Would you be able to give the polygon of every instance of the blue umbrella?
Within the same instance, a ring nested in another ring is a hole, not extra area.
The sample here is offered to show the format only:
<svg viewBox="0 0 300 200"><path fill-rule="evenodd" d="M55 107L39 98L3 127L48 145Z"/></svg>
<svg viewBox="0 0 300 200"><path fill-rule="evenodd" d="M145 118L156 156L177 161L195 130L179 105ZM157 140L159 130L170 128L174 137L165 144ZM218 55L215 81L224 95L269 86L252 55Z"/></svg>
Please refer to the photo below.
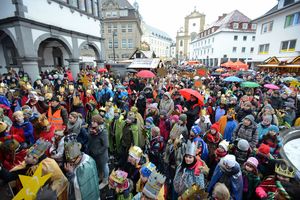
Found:
<svg viewBox="0 0 300 200"><path fill-rule="evenodd" d="M224 79L225 82L241 82L245 80L239 78L235 76L231 76Z"/></svg>

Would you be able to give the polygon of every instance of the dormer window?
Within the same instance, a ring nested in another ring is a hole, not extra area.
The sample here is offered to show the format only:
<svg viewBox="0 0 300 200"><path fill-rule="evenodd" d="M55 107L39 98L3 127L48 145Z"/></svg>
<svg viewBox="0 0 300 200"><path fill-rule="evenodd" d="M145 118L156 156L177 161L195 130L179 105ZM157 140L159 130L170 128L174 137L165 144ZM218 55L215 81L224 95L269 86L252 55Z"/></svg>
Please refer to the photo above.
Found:
<svg viewBox="0 0 300 200"><path fill-rule="evenodd" d="M238 29L239 27L239 23L233 23L233 29Z"/></svg>
<svg viewBox="0 0 300 200"><path fill-rule="evenodd" d="M295 2L295 0L284 0L284 5L282 6L286 6Z"/></svg>
<svg viewBox="0 0 300 200"><path fill-rule="evenodd" d="M242 29L245 29L243 30L248 29L248 23L243 23L242 25Z"/></svg>

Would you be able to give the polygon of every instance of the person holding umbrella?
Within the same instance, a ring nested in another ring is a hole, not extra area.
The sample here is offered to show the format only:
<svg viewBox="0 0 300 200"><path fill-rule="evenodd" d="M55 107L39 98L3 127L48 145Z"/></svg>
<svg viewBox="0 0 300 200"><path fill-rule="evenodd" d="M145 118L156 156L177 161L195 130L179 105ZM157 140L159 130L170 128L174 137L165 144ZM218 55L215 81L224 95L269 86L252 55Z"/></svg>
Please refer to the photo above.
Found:
<svg viewBox="0 0 300 200"><path fill-rule="evenodd" d="M197 119L201 109L199 104L198 103L198 99L193 95L191 95L190 100L189 100L185 103L183 111L187 116L187 126L188 130L190 130L194 123Z"/></svg>

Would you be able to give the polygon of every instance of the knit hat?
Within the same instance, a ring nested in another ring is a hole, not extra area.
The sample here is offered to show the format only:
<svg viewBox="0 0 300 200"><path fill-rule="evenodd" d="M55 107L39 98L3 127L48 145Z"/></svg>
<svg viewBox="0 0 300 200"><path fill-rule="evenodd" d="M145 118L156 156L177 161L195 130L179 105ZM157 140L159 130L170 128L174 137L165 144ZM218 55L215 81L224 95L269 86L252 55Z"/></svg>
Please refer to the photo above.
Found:
<svg viewBox="0 0 300 200"><path fill-rule="evenodd" d="M98 124L102 124L103 123L103 119L98 113L96 116L95 114L92 118L92 121L97 123Z"/></svg>
<svg viewBox="0 0 300 200"><path fill-rule="evenodd" d="M264 115L263 118L263 120L266 120L270 122L272 121L272 116L270 115Z"/></svg>
<svg viewBox="0 0 300 200"><path fill-rule="evenodd" d="M179 119L180 120L184 122L186 122L187 118L187 115L185 114L180 114Z"/></svg>
<svg viewBox="0 0 300 200"><path fill-rule="evenodd" d="M33 111L30 106L26 105L22 106L22 111L25 117L26 116L31 117L33 113Z"/></svg>
<svg viewBox="0 0 300 200"><path fill-rule="evenodd" d="M222 140L219 144L220 148L221 147L226 151L228 151L229 143L228 141L224 140Z"/></svg>
<svg viewBox="0 0 300 200"><path fill-rule="evenodd" d="M247 116L243 118L245 119L249 119L253 125L255 123L254 119L255 120L254 116L250 114L251 115L247 115Z"/></svg>
<svg viewBox="0 0 300 200"><path fill-rule="evenodd" d="M178 122L179 118L179 116L178 115L174 115L170 117L170 120L175 120L173 121Z"/></svg>
<svg viewBox="0 0 300 200"><path fill-rule="evenodd" d="M263 143L259 146L258 151L258 153L262 154L266 156L269 156L270 152L270 147L267 145Z"/></svg>
<svg viewBox="0 0 300 200"><path fill-rule="evenodd" d="M215 129L217 133L218 132L220 131L220 127L219 123L215 123L209 128L211 129Z"/></svg>
<svg viewBox="0 0 300 200"><path fill-rule="evenodd" d="M250 165L257 171L258 164L259 164L258 160L254 157L249 157L245 163L244 165L249 164Z"/></svg>
<svg viewBox="0 0 300 200"><path fill-rule="evenodd" d="M148 108L151 109L157 109L158 104L157 103L153 103L149 105Z"/></svg>
<svg viewBox="0 0 300 200"><path fill-rule="evenodd" d="M24 116L22 111L17 111L13 113L12 118L16 118L15 117L20 115Z"/></svg>
<svg viewBox="0 0 300 200"><path fill-rule="evenodd" d="M156 170L156 167L153 163L149 162L145 164L144 164L141 169L140 172L141 173L143 177L147 177L148 178L151 174L153 172Z"/></svg>
<svg viewBox="0 0 300 200"><path fill-rule="evenodd" d="M147 122L145 123L149 122L147 123L153 124L153 118L151 117L147 117L145 121Z"/></svg>
<svg viewBox="0 0 300 200"><path fill-rule="evenodd" d="M175 109L178 109L181 114L182 111L183 110L181 105L177 105L176 104Z"/></svg>
<svg viewBox="0 0 300 200"><path fill-rule="evenodd" d="M167 111L165 110L161 110L160 113L160 115L167 116Z"/></svg>
<svg viewBox="0 0 300 200"><path fill-rule="evenodd" d="M275 126L270 126L268 132L273 131L276 133L279 133L279 128L278 127L274 125Z"/></svg>
<svg viewBox="0 0 300 200"><path fill-rule="evenodd" d="M226 164L227 166L231 168L235 166L236 162L236 159L234 155L228 154L226 156L222 158L222 161L224 165Z"/></svg>
<svg viewBox="0 0 300 200"><path fill-rule="evenodd" d="M1 133L5 131L6 131L6 130L8 126L5 122L0 122L0 133Z"/></svg>
<svg viewBox="0 0 300 200"><path fill-rule="evenodd" d="M237 144L238 149L240 149L242 151L248 151L250 147L249 142L247 140L243 139L239 139L238 143Z"/></svg>
<svg viewBox="0 0 300 200"><path fill-rule="evenodd" d="M191 127L191 130L195 135L199 135L202 131L199 125L195 125Z"/></svg>
<svg viewBox="0 0 300 200"><path fill-rule="evenodd" d="M159 173L155 172L153 174L152 172L146 184L143 189L143 194L147 196L149 198L153 199L157 199L157 197L162 187L163 186L166 179L164 176Z"/></svg>

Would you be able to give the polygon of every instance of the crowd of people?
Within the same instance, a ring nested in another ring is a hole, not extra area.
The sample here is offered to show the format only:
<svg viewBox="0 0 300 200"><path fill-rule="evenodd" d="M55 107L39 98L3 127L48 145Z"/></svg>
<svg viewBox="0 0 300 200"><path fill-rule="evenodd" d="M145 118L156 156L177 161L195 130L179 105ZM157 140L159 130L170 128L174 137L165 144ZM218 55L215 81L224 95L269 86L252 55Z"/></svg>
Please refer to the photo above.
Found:
<svg viewBox="0 0 300 200"><path fill-rule="evenodd" d="M28 189L26 195L31 195L31 199L80 199L87 200L108 199L159 199L213 199L217 200L286 199L296 199L300 191L300 172L281 156L280 151L283 145L280 131L294 127L300 126L300 107L297 86L289 81L283 81L285 77L295 77L295 74L279 74L267 72L253 72L236 74L242 80L256 82L256 86L243 85L239 82L225 81L223 75L209 72L201 77L186 76L170 67L164 77L142 78L133 73L129 73L124 77L91 67L81 70L77 77L73 77L69 68L43 72L32 82L29 75L21 71L11 71L0 76L0 178L3 188L7 183L13 195L22 196L22 188L29 187L22 183L22 176L32 176L37 173L38 166L42 166L42 175L51 174L50 178L34 192ZM264 84L272 84L279 87L272 89L265 88Z"/></svg>

